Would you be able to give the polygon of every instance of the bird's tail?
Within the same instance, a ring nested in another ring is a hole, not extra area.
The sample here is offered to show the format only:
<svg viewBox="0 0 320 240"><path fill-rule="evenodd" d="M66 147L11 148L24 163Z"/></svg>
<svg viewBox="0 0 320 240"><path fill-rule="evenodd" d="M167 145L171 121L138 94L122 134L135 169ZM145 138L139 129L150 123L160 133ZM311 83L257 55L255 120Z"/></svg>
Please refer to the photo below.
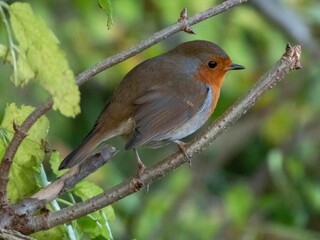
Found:
<svg viewBox="0 0 320 240"><path fill-rule="evenodd" d="M59 170L70 168L80 163L103 141L103 136L94 130L87 135L80 145L67 156L62 162L59 167Z"/></svg>

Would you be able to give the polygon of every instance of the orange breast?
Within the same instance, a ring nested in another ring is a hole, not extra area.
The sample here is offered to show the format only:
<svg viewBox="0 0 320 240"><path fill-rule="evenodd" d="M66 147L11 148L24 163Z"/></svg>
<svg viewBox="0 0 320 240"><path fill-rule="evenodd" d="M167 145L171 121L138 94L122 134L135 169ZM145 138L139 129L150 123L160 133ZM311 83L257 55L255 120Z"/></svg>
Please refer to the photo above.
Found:
<svg viewBox="0 0 320 240"><path fill-rule="evenodd" d="M213 93L213 95L211 107L211 113L213 112L215 108L220 95L220 90L223 82L224 76L225 78L226 71L212 71L212 69L205 68L201 68L195 75L196 79L205 83L211 86Z"/></svg>

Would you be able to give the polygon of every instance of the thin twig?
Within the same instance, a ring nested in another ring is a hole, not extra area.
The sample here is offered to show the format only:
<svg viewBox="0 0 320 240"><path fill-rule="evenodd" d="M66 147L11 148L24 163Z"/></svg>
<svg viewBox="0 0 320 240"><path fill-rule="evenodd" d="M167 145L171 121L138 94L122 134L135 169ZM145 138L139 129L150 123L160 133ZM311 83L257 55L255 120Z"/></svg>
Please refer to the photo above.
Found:
<svg viewBox="0 0 320 240"><path fill-rule="evenodd" d="M164 39L180 31L184 31L186 24L190 26L214 16L219 14L232 8L242 3L247 2L247 0L228 0L212 8L206 10L197 14L192 17L185 19L185 23L178 22L156 33L152 36L140 42L136 45L132 47L127 50L106 59L94 65L82 73L77 76L77 81L80 86L93 76L109 68L114 65L127 59L133 56L154 45Z"/></svg>
<svg viewBox="0 0 320 240"><path fill-rule="evenodd" d="M133 56L179 31L184 29L185 25L179 22L166 28L156 33L152 36L127 50L106 59L94 65L78 75L76 79L78 85L81 85L97 74ZM0 168L0 206L9 207L7 198L6 187L7 189L9 171L11 167L13 159L17 150L24 138L20 136L19 132L15 132L14 136L7 149L1 163ZM186 20L188 25L192 25L221 13L229 9L247 1L248 0L227 0L221 4L200 13ZM51 98L49 100L35 109L23 123L21 126L21 132L27 133L34 123L43 115L52 108L53 103Z"/></svg>
<svg viewBox="0 0 320 240"><path fill-rule="evenodd" d="M11 60L13 68L13 79L15 84L17 84L18 75L17 66L17 59L15 51L15 47L11 31L9 22L8 21L4 11L3 12L3 7L7 9L7 11L9 7L6 3L2 2L1 1L0 8L0 15L4 24L6 32L6 35L9 47L9 50L8 50L11 56Z"/></svg>
<svg viewBox="0 0 320 240"><path fill-rule="evenodd" d="M78 203L70 207L68 207L57 212L47 214L49 215L32 218L29 223L29 229L36 231L50 228L75 219L95 211L111 204L139 190L144 186L148 185L175 169L187 161L183 153L178 152L151 167L146 168L139 178L129 179L97 196L86 201ZM292 47L288 44L285 52L281 58L271 70L267 72L264 76L260 78L253 88L235 103L200 136L185 147L187 154L191 157L197 155L205 149L254 105L266 91L270 89L282 79L293 69L297 69L301 68L300 62L301 46L299 45Z"/></svg>
<svg viewBox="0 0 320 240"><path fill-rule="evenodd" d="M191 34L195 34L195 33L191 27L189 25L187 21L188 19L188 15L187 8L185 8L181 11L180 15L180 19L179 17L178 22L182 23L183 24L183 28L184 32Z"/></svg>

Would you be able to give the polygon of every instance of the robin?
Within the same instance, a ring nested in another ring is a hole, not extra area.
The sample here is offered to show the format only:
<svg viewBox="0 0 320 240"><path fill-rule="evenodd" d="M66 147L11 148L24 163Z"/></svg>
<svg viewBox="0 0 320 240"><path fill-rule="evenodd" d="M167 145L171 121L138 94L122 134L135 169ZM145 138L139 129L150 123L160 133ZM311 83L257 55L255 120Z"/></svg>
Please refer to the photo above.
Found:
<svg viewBox="0 0 320 240"><path fill-rule="evenodd" d="M143 170L144 166L136 150L139 146L159 147L167 143L176 142L182 151L184 143L180 140L196 131L203 125L213 112L218 101L223 80L228 70L242 70L243 66L233 63L225 51L215 44L207 41L196 40L183 43L168 52L145 61L133 68L124 78L108 102L98 118L93 128L78 147L65 158L59 167L59 170L72 167L80 163L101 143L116 136L129 136L125 150L134 149L136 153L139 171Z"/></svg>

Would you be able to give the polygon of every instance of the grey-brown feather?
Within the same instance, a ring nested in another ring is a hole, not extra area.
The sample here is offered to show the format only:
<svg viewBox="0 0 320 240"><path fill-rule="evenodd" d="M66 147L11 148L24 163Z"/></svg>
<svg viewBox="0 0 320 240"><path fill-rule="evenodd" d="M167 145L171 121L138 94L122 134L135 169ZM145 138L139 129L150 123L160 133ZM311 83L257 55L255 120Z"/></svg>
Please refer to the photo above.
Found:
<svg viewBox="0 0 320 240"><path fill-rule="evenodd" d="M191 117L196 115L204 103L208 108L209 102L206 98L209 90L213 93L204 82L195 81L194 76L199 71L198 67L206 64L212 53L218 54L220 57L227 58L226 53L216 45L212 43L200 40L185 43L180 45L169 52L143 62L131 70L124 78L110 99L109 103L100 115L93 129L78 147L66 157L60 167L61 169L75 165L82 161L97 145L103 141L118 135L125 135L132 133L131 138L126 145L126 149L132 148L142 145L147 145L162 139L167 133L183 124Z"/></svg>

